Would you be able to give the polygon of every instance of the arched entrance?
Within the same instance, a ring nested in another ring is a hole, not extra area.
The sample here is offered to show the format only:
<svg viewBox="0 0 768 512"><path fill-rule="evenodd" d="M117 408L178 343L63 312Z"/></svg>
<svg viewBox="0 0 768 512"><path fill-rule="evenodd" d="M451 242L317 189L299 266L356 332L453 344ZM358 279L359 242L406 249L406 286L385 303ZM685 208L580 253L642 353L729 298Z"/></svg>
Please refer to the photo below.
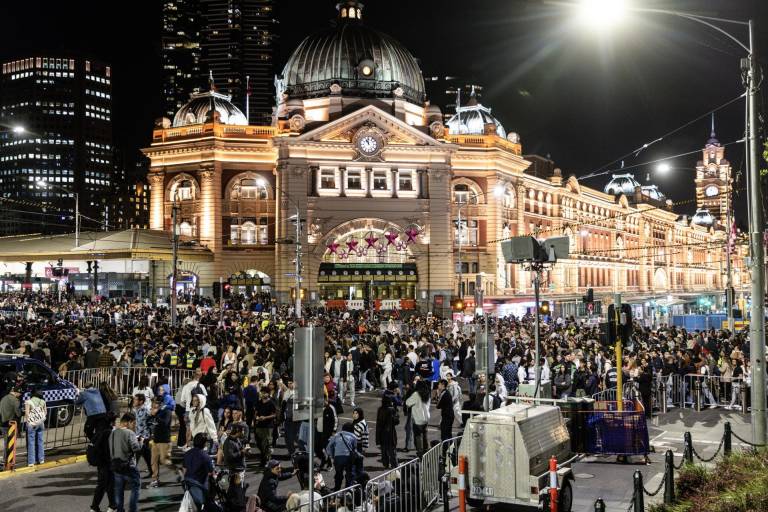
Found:
<svg viewBox="0 0 768 512"><path fill-rule="evenodd" d="M667 290L668 284L667 274L665 270L661 268L657 268L655 272L654 277L654 290L660 291Z"/></svg>
<svg viewBox="0 0 768 512"><path fill-rule="evenodd" d="M324 301L337 299L358 301L416 299L418 276L415 254L422 229L414 224L402 226L379 219L362 218L345 223L333 230L325 237L318 251L323 250L318 276L319 298Z"/></svg>
<svg viewBox="0 0 768 512"><path fill-rule="evenodd" d="M231 293L248 297L269 297L271 292L271 279L269 275L256 269L247 269L231 274L227 282L231 287Z"/></svg>

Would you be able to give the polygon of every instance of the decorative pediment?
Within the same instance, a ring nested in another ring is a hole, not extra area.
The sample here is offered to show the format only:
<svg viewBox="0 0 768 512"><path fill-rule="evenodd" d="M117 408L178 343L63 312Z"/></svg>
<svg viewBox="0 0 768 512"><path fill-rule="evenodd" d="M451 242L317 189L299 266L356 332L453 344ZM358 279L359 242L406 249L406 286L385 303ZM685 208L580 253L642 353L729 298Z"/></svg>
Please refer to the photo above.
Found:
<svg viewBox="0 0 768 512"><path fill-rule="evenodd" d="M374 129L382 134L384 142L388 145L415 145L445 148L446 144L436 140L427 134L413 127L375 106L368 105L345 116L303 134L293 140L312 142L334 142L353 143L356 135L360 129Z"/></svg>

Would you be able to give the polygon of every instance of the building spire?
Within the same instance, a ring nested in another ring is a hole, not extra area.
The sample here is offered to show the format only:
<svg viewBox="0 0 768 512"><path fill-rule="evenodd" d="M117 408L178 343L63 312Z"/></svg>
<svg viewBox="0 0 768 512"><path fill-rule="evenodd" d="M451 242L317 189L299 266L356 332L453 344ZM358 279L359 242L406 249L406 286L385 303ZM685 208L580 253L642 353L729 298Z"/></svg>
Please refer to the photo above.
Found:
<svg viewBox="0 0 768 512"><path fill-rule="evenodd" d="M710 137L712 138L716 138L715 131L715 120L714 111L711 115L711 132Z"/></svg>

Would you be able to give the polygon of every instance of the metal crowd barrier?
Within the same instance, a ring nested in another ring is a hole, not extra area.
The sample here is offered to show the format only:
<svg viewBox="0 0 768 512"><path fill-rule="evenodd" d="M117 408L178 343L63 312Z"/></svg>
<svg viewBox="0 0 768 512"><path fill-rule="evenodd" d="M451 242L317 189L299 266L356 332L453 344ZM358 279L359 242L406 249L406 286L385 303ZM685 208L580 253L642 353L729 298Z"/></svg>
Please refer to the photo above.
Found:
<svg viewBox="0 0 768 512"><path fill-rule="evenodd" d="M69 404L47 407L47 416L43 431L43 446L45 451L76 446L85 445L87 441L84 431L86 417L82 407ZM16 444L17 448L17 454L22 454L25 458L28 450L26 422L22 422Z"/></svg>
<svg viewBox="0 0 768 512"><path fill-rule="evenodd" d="M92 368L66 372L63 377L81 389L90 384L98 385L104 382L108 383L119 397L128 397L132 395L133 390L138 384L142 376L147 375L149 379L149 386L154 387L161 378L166 377L172 394L188 380L192 378L195 370L155 367L151 368L145 367L133 367L127 368L115 367L107 368Z"/></svg>
<svg viewBox="0 0 768 512"><path fill-rule="evenodd" d="M359 484L333 492L321 497L319 493L315 493L313 512L329 512L345 510L350 512L362 509L364 501L363 490ZM286 512L309 512L309 491L305 490L293 494L289 499L286 505Z"/></svg>
<svg viewBox="0 0 768 512"><path fill-rule="evenodd" d="M447 482L443 481L443 476L450 473L450 469L458 463L458 446L461 440L462 436L459 436L443 441L429 449L423 456L421 460L421 482L423 498L423 503L426 510L433 507L439 500L444 490L444 486Z"/></svg>
<svg viewBox="0 0 768 512"><path fill-rule="evenodd" d="M385 472L373 478L367 483L365 491L366 505L366 512L422 512L424 508L424 496L422 492L421 471L421 460L417 458L400 465L396 468Z"/></svg>

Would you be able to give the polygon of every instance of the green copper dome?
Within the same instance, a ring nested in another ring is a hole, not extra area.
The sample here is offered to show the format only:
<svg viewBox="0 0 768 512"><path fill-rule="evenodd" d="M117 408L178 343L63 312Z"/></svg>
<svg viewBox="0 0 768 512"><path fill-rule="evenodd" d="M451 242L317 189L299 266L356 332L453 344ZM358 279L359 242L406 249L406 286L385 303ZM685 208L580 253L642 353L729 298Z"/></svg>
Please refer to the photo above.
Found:
<svg viewBox="0 0 768 512"><path fill-rule="evenodd" d="M327 96L331 94L331 85L336 84L341 87L340 94L347 96L390 98L399 87L405 99L417 104L423 104L425 97L424 81L416 60L410 52L392 37L365 26L361 20L361 4L352 1L338 5L339 17L335 26L307 37L292 54L277 81L277 93L286 93L288 97L302 99Z"/></svg>

